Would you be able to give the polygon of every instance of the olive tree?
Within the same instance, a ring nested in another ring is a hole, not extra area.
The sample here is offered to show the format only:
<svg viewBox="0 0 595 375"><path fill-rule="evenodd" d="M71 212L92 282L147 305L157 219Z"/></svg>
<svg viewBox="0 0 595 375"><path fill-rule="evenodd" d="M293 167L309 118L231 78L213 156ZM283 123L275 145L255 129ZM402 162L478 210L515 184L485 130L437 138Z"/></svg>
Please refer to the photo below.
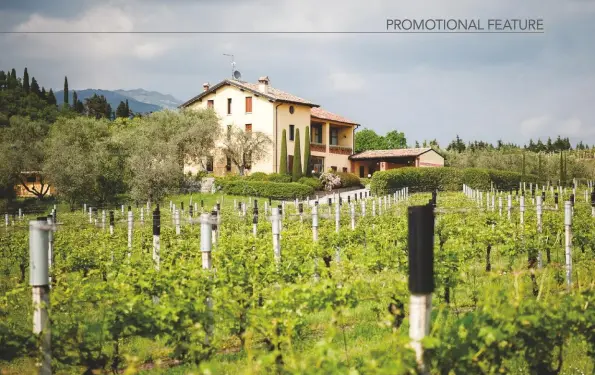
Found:
<svg viewBox="0 0 595 375"><path fill-rule="evenodd" d="M167 110L153 113L136 121L129 126L121 129L118 136L128 151L127 165L129 172L127 180L130 194L134 199L143 200L159 200L168 194L176 192L179 188L183 179L183 166L187 163L199 163L213 151L215 143L221 132L218 119L212 111L202 110L191 110L175 111Z"/></svg>
<svg viewBox="0 0 595 375"><path fill-rule="evenodd" d="M246 169L251 167L251 165L263 159L268 153L269 146L272 145L272 140L265 133L256 131L245 131L239 127L235 126L229 126L226 134L221 141L222 151L225 156L238 168L239 175L243 176Z"/></svg>

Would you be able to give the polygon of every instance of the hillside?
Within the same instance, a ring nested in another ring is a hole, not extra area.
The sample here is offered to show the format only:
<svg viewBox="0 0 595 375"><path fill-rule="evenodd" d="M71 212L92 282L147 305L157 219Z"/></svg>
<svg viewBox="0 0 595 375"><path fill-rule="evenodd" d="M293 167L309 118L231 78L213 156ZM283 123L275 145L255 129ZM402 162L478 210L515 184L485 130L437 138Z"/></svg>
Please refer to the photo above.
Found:
<svg viewBox="0 0 595 375"><path fill-rule="evenodd" d="M159 92L153 91L149 91L139 88L140 89L128 90L114 90L114 92L128 97L140 102L159 106L163 108L168 108L173 109L178 107L183 102L168 94L163 94Z"/></svg>
<svg viewBox="0 0 595 375"><path fill-rule="evenodd" d="M76 90L78 99L84 102L85 99L93 96L93 94L104 95L114 111L121 101L125 101L128 100L130 109L136 113L147 113L161 110L163 107L157 105L145 103L142 102L114 91L97 89L87 89L83 90ZM63 90L56 92L57 105L63 104ZM69 102L72 103L72 98L73 90L69 90Z"/></svg>

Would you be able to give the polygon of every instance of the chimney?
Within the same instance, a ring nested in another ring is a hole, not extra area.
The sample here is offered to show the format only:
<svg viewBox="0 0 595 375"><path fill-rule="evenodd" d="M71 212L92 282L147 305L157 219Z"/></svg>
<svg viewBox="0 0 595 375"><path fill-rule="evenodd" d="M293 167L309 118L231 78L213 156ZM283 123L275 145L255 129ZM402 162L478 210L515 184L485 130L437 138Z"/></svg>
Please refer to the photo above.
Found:
<svg viewBox="0 0 595 375"><path fill-rule="evenodd" d="M203 83L203 91L205 92L209 90L210 85L207 81L206 83Z"/></svg>
<svg viewBox="0 0 595 375"><path fill-rule="evenodd" d="M264 77L260 77L258 81L259 83L259 91L265 94L269 93L268 92L269 83L269 79L268 76L262 76Z"/></svg>

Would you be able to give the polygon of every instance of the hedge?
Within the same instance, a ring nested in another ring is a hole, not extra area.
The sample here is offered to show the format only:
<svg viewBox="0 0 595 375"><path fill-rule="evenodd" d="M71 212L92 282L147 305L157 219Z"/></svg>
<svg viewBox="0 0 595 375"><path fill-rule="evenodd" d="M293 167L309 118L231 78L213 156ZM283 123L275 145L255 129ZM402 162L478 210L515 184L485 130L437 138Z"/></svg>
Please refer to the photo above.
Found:
<svg viewBox="0 0 595 375"><path fill-rule="evenodd" d="M360 187L361 183L360 178L356 175L352 173L342 172L337 172L336 175L340 177L341 181L341 186L342 188L353 187Z"/></svg>
<svg viewBox="0 0 595 375"><path fill-rule="evenodd" d="M254 172L246 177L246 180L253 181L268 181L268 176L266 173L262 172Z"/></svg>
<svg viewBox="0 0 595 375"><path fill-rule="evenodd" d="M310 186L315 190L318 191L323 189L323 185L321 181L317 178L311 177L303 177L298 180L298 183Z"/></svg>
<svg viewBox="0 0 595 375"><path fill-rule="evenodd" d="M408 186L410 192L420 192L436 190L449 191L458 191L462 189L462 185L465 184L473 188L486 190L492 188L492 182L495 189L508 190L517 188L520 182L535 183L539 181L536 175L525 175L524 179L520 173L507 171L473 168L460 169L450 167L430 168L405 167L386 171L375 172L372 177L371 190L377 194L386 194Z"/></svg>
<svg viewBox="0 0 595 375"><path fill-rule="evenodd" d="M220 185L223 192L230 195L247 196L262 197L276 199L303 199L314 194L314 188L310 186L298 183L281 183L257 181L227 181Z"/></svg>
<svg viewBox="0 0 595 375"><path fill-rule="evenodd" d="M288 174L271 173L267 175L267 181L281 183L287 183L291 182L292 176Z"/></svg>

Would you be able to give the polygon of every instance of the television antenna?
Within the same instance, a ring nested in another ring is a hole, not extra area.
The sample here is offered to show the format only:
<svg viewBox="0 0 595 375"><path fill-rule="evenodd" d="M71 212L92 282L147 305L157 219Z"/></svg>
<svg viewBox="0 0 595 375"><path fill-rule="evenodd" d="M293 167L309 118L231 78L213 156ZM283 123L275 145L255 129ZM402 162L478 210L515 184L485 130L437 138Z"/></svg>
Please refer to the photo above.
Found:
<svg viewBox="0 0 595 375"><path fill-rule="evenodd" d="M231 71L231 75L232 79L240 80L241 78L241 73L237 70L235 68L236 64L235 62L234 55L232 54L223 54L223 55L231 57L231 67L232 67Z"/></svg>

